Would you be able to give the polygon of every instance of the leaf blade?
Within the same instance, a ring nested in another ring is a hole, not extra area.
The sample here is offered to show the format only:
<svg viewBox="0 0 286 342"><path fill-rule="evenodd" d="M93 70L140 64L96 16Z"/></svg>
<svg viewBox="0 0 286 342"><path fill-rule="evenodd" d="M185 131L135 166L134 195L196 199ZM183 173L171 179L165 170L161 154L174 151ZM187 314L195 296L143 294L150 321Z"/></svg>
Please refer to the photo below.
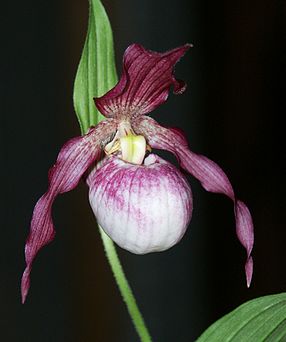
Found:
<svg viewBox="0 0 286 342"><path fill-rule="evenodd" d="M89 5L89 20L87 36L78 68L75 80L73 98L75 111L80 124L82 133L86 133L89 127L96 124L104 118L97 109L93 101L93 97L98 97L102 95L112 88L117 83L117 78L114 54L112 29L107 15L103 6L99 0L90 0Z"/></svg>
<svg viewBox="0 0 286 342"><path fill-rule="evenodd" d="M265 341L269 342L276 341L280 338L286 336L286 293L280 293L282 294L271 295L257 298L243 304L211 325L197 340L197 342L216 341L226 341L230 342L247 341Z"/></svg>

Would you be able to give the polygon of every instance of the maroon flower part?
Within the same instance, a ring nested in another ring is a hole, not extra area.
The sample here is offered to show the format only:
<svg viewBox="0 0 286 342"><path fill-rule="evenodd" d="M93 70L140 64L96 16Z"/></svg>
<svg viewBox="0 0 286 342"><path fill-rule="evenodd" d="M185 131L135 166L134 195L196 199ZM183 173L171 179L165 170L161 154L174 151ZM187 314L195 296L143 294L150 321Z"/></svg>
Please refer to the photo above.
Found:
<svg viewBox="0 0 286 342"><path fill-rule="evenodd" d="M179 94L185 91L186 86L184 82L176 79L173 75L173 67L182 56L191 46L190 44L172 50L165 53L161 53L145 50L141 45L133 44L126 49L123 60L123 73L119 83L102 97L95 99L96 106L105 117L110 117L122 119L124 117L129 118L148 113L166 101L168 97L170 86L173 85L175 94Z"/></svg>
<svg viewBox="0 0 286 342"><path fill-rule="evenodd" d="M109 119L98 124L96 128L91 128L87 134L81 137L76 137L68 141L62 148L55 164L49 171L48 177L49 179L49 186L47 191L38 201L34 209L30 230L30 233L26 242L25 250L26 268L23 275L21 287L22 291L22 299L24 303L30 284L30 275L32 263L36 255L41 248L53 240L55 233L52 220L51 211L52 205L54 200L57 195L71 190L76 187L83 174L92 163L99 159L100 153L102 148L101 143L110 137L110 131L114 130L116 126L113 120Z"/></svg>
<svg viewBox="0 0 286 342"><path fill-rule="evenodd" d="M117 85L103 96L95 99L96 106L107 119L90 129L86 135L72 139L65 144L60 152L56 163L49 172L49 186L47 191L39 200L34 209L29 236L26 243L25 254L27 265L22 278L22 300L25 301L30 285L30 274L33 260L40 249L54 238L54 229L51 214L52 204L57 195L72 190L91 166L96 166L86 179L90 190L89 197L91 206L99 222L107 234L120 246L134 253L142 254L155 251L161 251L171 247L181 239L191 218L192 208L192 192L183 175L171 164L152 154L147 156L151 148L162 149L172 152L177 158L181 167L198 179L207 191L224 194L233 201L235 217L237 237L246 250L247 256L245 268L248 287L251 283L253 264L251 254L254 239L252 218L246 205L236 197L229 179L217 164L204 156L196 154L190 150L183 134L179 130L161 127L156 121L145 115L166 101L171 87L176 95L182 93L186 87L185 83L175 78L173 72L174 66L191 46L188 44L164 53L149 51L137 44L130 45L124 55L122 76ZM107 155L98 163L102 156L102 150Z"/></svg>

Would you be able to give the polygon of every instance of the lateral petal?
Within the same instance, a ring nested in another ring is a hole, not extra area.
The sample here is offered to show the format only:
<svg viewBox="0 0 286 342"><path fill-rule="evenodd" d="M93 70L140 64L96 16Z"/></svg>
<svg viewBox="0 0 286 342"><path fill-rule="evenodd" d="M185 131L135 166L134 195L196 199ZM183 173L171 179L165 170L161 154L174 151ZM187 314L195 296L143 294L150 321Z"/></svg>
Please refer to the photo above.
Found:
<svg viewBox="0 0 286 342"><path fill-rule="evenodd" d="M144 47L138 44L133 44L126 49L123 59L123 72L120 80L116 86L100 98L95 98L95 103L100 112L107 117L132 117L148 113L167 100L170 86L173 85L175 94L181 93L185 90L186 86L184 82L176 79L173 74L173 70L175 65L192 45L188 44L163 53L159 53L144 49Z"/></svg>
<svg viewBox="0 0 286 342"><path fill-rule="evenodd" d="M224 194L234 201L234 209L236 224L236 233L239 240L246 250L247 256L245 267L247 286L250 287L253 269L253 261L251 255L254 242L254 229L251 215L246 205L241 201L236 199L232 186L228 178L224 172L216 163L204 156L196 154L189 149L188 144L183 134L178 129L169 129L161 126L153 119L149 117L139 117L133 123L133 127L136 133L144 135L148 142L152 148L168 150L176 155L181 167L198 179L206 190L211 192Z"/></svg>
<svg viewBox="0 0 286 342"><path fill-rule="evenodd" d="M101 142L111 135L116 128L113 122L104 121L94 128L91 128L86 135L74 138L68 141L62 148L55 164L49 171L49 186L47 191L38 201L34 209L30 228L30 232L25 245L25 252L26 268L23 274L21 286L22 296L22 301L24 304L30 285L30 274L33 260L40 249L53 240L55 233L51 213L52 204L57 195L71 190L75 188L84 173L90 165L100 157L101 149Z"/></svg>

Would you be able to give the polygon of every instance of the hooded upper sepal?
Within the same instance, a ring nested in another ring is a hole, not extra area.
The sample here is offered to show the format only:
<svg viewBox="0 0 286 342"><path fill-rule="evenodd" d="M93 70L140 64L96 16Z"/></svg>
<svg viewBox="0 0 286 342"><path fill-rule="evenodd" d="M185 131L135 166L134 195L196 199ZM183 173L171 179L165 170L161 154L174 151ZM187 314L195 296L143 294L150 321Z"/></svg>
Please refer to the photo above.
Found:
<svg viewBox="0 0 286 342"><path fill-rule="evenodd" d="M250 286L252 276L253 264L251 253L254 242L254 229L251 215L246 205L241 201L236 199L232 186L228 178L222 169L214 162L203 155L199 155L191 151L185 138L181 131L176 129L170 129L160 126L156 121L149 117L140 117L132 124L136 133L144 135L148 143L152 148L168 150L176 155L181 167L198 179L206 190L211 192L224 194L234 201L234 208L236 223L236 233L239 240L246 250L247 254L247 258L245 266L247 286Z"/></svg>
<svg viewBox="0 0 286 342"><path fill-rule="evenodd" d="M30 274L33 260L40 249L53 240L55 233L51 213L52 205L54 200L57 195L71 190L75 188L84 173L92 163L100 157L101 151L101 142L108 138L108 136L112 135L116 128L112 120L99 123L95 128L91 128L86 135L74 138L68 141L62 148L55 164L49 171L49 186L47 191L38 201L34 209L28 238L26 242L25 251L26 268L22 277L21 289L22 293L22 301L24 304L30 285Z"/></svg>
<svg viewBox="0 0 286 342"><path fill-rule="evenodd" d="M117 85L103 96L99 98L95 98L95 104L102 114L107 117L115 117L119 118L126 117L133 117L151 112L154 109L167 100L171 85L173 85L175 94L180 94L185 91L186 86L185 82L178 80L174 77L173 70L175 65L178 61L192 45L187 44L164 53L159 53L144 49L144 47L138 44L133 44L127 48L124 55L123 62L123 72L120 80Z"/></svg>

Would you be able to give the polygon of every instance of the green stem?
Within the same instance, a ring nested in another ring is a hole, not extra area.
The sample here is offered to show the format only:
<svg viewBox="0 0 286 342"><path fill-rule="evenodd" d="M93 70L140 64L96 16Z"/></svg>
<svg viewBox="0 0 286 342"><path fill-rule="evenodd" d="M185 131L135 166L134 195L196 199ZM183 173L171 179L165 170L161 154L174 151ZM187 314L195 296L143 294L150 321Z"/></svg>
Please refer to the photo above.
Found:
<svg viewBox="0 0 286 342"><path fill-rule="evenodd" d="M105 251L108 260L121 294L127 306L128 311L131 317L136 330L142 342L152 342L151 337L148 331L138 307L134 296L126 278L113 242L103 230L99 225L99 228Z"/></svg>

